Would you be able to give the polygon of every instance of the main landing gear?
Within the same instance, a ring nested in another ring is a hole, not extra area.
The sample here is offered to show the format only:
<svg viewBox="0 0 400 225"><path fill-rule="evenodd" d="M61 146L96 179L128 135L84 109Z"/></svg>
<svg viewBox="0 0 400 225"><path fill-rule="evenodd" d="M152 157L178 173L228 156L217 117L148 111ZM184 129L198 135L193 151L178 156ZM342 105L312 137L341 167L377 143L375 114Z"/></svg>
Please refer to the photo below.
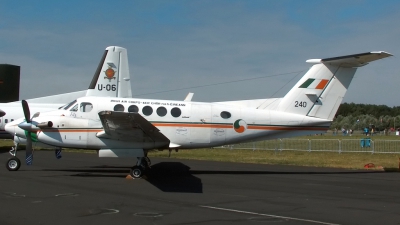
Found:
<svg viewBox="0 0 400 225"><path fill-rule="evenodd" d="M148 169L150 169L151 163L150 159L147 157L147 153L145 157L137 157L138 160L137 161L136 165L132 167L130 171L130 175L134 178L141 178L144 174L144 172Z"/></svg>

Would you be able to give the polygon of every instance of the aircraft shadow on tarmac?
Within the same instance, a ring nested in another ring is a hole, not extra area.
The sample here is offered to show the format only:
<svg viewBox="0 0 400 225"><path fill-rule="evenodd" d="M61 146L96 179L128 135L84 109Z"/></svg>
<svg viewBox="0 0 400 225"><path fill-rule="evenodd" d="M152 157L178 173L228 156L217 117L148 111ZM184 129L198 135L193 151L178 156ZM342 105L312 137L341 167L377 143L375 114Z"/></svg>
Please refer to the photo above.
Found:
<svg viewBox="0 0 400 225"><path fill-rule="evenodd" d="M191 174L190 167L180 162L162 162L152 165L151 167L142 178L164 192L200 193L203 193L203 187L201 180ZM75 173L68 176L87 177L112 177L125 178L129 173L129 167L119 167L103 165L104 166L96 166L88 168L76 169L43 169L46 171L57 171L70 172Z"/></svg>
<svg viewBox="0 0 400 225"><path fill-rule="evenodd" d="M284 175L307 174L311 175L346 174L381 173L385 173L385 171L357 170L353 171L346 170L340 171L317 171L312 171L313 169L302 171L273 171L263 170L256 171L252 170L248 171L228 170L224 171L216 170L191 170L190 167L180 162L162 162L152 165L151 167L142 178L164 192L200 193L203 193L203 187L201 179L193 175L211 174L212 175L270 175L277 174ZM61 171L74 173L68 176L85 177L108 177L125 178L129 172L129 167L123 167L102 165L100 166L94 166L86 168L64 169L43 169L46 171Z"/></svg>
<svg viewBox="0 0 400 225"><path fill-rule="evenodd" d="M9 146L4 146L0 147L0 154L4 153L8 153L11 149L11 147Z"/></svg>

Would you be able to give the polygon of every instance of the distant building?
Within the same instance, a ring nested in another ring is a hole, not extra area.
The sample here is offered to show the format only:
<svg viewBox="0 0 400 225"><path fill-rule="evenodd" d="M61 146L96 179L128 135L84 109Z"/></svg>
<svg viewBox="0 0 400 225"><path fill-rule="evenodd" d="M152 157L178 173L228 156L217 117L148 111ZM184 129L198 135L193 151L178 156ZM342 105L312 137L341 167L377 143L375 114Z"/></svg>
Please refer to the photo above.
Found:
<svg viewBox="0 0 400 225"><path fill-rule="evenodd" d="M20 66L13 65L7 64L0 64L0 103L4 103L8 102L17 101L19 100L19 96L20 76Z"/></svg>

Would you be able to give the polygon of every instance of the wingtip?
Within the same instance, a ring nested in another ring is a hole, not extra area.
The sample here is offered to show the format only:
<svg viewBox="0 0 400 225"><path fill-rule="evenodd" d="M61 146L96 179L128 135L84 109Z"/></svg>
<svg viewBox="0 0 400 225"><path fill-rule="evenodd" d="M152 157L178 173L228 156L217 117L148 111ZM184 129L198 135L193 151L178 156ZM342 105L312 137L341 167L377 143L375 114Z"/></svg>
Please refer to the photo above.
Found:
<svg viewBox="0 0 400 225"><path fill-rule="evenodd" d="M390 53L385 51L372 51L369 53L376 54L382 54L388 56L386 57L392 56L394 55Z"/></svg>

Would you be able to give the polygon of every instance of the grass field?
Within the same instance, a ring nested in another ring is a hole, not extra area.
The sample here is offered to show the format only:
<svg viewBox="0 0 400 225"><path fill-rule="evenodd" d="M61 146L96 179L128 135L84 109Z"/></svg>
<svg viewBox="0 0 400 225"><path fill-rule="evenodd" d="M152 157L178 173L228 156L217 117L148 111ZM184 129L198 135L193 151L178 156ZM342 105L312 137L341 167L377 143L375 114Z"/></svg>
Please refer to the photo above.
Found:
<svg viewBox="0 0 400 225"><path fill-rule="evenodd" d="M340 133L336 134L338 135L333 135L331 131L328 131L328 132L321 135L311 135L298 137L295 139L353 139L364 138L368 137L361 133L361 131L355 132L352 136L348 135L344 136ZM371 135L373 136L367 136L373 140L400 140L400 136L396 136L393 132L389 135L377 134Z"/></svg>
<svg viewBox="0 0 400 225"><path fill-rule="evenodd" d="M247 150L210 149L209 149L198 149L194 150L179 150L179 152L171 151L171 158L182 159L192 159L201 160L222 161L244 163L271 164L286 165L308 166L323 167L345 168L352 169L363 169L365 164L372 163L375 165L375 169L383 169L387 171L397 171L399 167L399 159L400 155L390 154L349 153L342 153L340 154L332 152L316 152L284 151L280 152L261 150L257 151ZM153 152L149 153L149 157L168 157L169 153L168 151L162 151L160 152Z"/></svg>
<svg viewBox="0 0 400 225"><path fill-rule="evenodd" d="M390 171L398 171L399 167L399 160L400 154L382 154L360 153L350 153L324 152L285 151L251 150L243 150L237 149L233 150L225 149L197 149L193 150L179 150L178 152L172 151L170 158L183 159L206 160L245 163L270 164L307 166L344 168L353 169L363 169L365 164L372 163L375 165L375 169ZM0 140L0 151L5 152L9 150L13 144L12 141L6 140ZM169 151L155 151L149 153L149 157L158 157L165 158L169 157ZM69 149L65 151L76 151L96 154L96 151L73 149ZM321 136L312 136L312 138L319 138L324 139L329 135L323 135ZM372 138L380 139L382 138L386 139L388 136L373 136ZM389 140L396 140L395 135ZM311 138L310 136L302 137L303 138ZM341 137L337 136L336 139Z"/></svg>

